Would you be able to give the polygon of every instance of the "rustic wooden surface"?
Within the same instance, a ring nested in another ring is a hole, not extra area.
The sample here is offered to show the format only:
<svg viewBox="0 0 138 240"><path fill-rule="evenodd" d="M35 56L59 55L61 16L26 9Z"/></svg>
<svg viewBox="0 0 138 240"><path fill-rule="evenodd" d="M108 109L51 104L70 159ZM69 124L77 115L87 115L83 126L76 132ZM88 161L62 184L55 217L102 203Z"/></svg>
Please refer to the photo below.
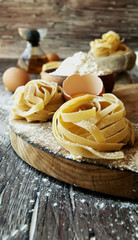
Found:
<svg viewBox="0 0 138 240"><path fill-rule="evenodd" d="M10 141L8 123L10 110L12 103L12 94L4 89L1 79L0 82L0 239L5 240L39 240L95 240L125 240L137 240L137 203L133 200L117 198L78 188L61 182L38 171L31 167L19 158L12 148ZM129 73L129 77L126 73L124 78L121 74L121 82L128 82L126 81L138 82L137 67L136 67L131 71ZM0 79L5 69L16 64L16 61L4 60L0 60Z"/></svg>
<svg viewBox="0 0 138 240"><path fill-rule="evenodd" d="M135 132L135 145L130 147L129 145L122 149L124 152L124 158L120 160L90 159L84 158L82 162L73 160L71 155L59 145L53 135L51 121L43 123L33 123L29 124L24 120L14 120L10 118L9 123L11 144L16 153L26 162L33 167L42 172L57 179L76 186L99 192L121 197L125 197L134 199L138 199L138 128L138 105L136 104L138 96L138 84L125 84L121 85L116 85L114 93L120 99L124 102L126 109L128 119L134 124Z"/></svg>
<svg viewBox="0 0 138 240"><path fill-rule="evenodd" d="M18 27L41 28L46 28L48 31L46 38L41 43L43 49L47 52L55 51L62 59L80 50L87 51L89 50L89 42L96 38L99 38L101 35L109 30L114 30L123 38L125 38L125 43L134 50L138 50L138 23L137 19L138 13L138 0L115 0L111 1L107 0L102 1L98 0L46 0L27 0L23 1L17 0L0 0L0 57L4 57L17 58L21 54L25 47L25 41L18 35Z"/></svg>

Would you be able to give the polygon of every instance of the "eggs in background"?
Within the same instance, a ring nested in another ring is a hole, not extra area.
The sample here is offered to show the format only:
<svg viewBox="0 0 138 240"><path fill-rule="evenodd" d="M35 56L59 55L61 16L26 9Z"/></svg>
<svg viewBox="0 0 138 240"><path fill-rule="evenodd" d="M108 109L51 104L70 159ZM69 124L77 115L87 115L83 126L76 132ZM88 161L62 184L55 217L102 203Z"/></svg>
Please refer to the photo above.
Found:
<svg viewBox="0 0 138 240"><path fill-rule="evenodd" d="M55 53L51 52L52 53L49 53L46 55L48 59L49 62L56 61L60 61L60 57Z"/></svg>

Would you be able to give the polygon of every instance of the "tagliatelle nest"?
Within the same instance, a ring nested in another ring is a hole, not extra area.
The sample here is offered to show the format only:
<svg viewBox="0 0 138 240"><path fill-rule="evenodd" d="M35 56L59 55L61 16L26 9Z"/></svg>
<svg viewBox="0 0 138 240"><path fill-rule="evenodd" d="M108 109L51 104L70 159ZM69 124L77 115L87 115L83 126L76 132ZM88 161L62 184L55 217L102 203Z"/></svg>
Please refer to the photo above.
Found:
<svg viewBox="0 0 138 240"><path fill-rule="evenodd" d="M61 105L64 101L61 87L59 87L57 83L51 83L44 80L32 80L25 85L18 88L17 89L13 96L14 100L14 105L12 109L12 118L15 119L25 119L29 122L33 122L38 121L42 122L52 118L52 117L54 113Z"/></svg>
<svg viewBox="0 0 138 240"><path fill-rule="evenodd" d="M100 57L107 56L118 53L119 54L120 52L120 54L125 52L128 51L128 47L122 44L123 40L120 40L120 36L118 34L113 31L106 32L108 33L103 34L101 39L95 39L95 40L90 42L90 47L91 47L90 51L93 55L95 57Z"/></svg>
<svg viewBox="0 0 138 240"><path fill-rule="evenodd" d="M125 118L126 113L125 108L123 104L117 97L112 94L103 94L103 96L86 95L72 99L65 103L58 109L54 115L53 120L53 131L56 138L59 143L67 150L76 157L79 156L90 158L117 159L123 158L124 156L123 152L119 151L122 147L128 143L134 144L134 129L130 121Z"/></svg>

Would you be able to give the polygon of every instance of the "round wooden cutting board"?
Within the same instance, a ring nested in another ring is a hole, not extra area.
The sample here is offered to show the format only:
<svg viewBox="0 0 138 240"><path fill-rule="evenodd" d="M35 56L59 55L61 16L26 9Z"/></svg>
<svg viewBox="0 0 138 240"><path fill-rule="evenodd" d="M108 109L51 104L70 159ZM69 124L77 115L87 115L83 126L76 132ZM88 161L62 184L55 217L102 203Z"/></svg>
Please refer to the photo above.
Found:
<svg viewBox="0 0 138 240"><path fill-rule="evenodd" d="M126 109L128 119L133 123L135 130L135 146L126 146L123 150L125 155L124 159L118 160L89 159L83 158L83 161L77 160L73 160L73 157L65 150L60 146L54 137L52 131L52 123L49 121L45 123L28 123L24 120L9 120L11 142L12 146L15 151L25 162L42 172L57 179L80 187L99 192L116 196L131 198L135 199L138 198L138 186L137 182L138 178L138 101L137 103L138 95L138 84L130 84L126 85L116 85L114 89L113 93L124 102Z"/></svg>

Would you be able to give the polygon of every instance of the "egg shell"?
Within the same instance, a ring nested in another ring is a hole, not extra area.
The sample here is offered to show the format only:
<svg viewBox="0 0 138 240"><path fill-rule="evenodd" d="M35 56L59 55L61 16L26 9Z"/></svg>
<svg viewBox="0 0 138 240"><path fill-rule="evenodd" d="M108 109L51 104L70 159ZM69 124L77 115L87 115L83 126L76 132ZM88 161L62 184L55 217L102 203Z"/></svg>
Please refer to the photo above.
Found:
<svg viewBox="0 0 138 240"><path fill-rule="evenodd" d="M53 75L52 72L53 72L57 69L52 69L49 71L43 71L40 73L41 79L42 79L52 82L57 82L61 87L63 83L63 82L67 77L68 76ZM115 82L115 78L113 73L111 70L110 72L104 75L100 75L98 76L103 82L106 94L107 93L113 92L112 91L114 87Z"/></svg>
<svg viewBox="0 0 138 240"><path fill-rule="evenodd" d="M12 67L8 69L4 72L3 77L2 79L5 86L8 90L14 92L17 88L18 87L24 85L29 81L30 81L30 78L26 71L20 68L16 67Z"/></svg>
<svg viewBox="0 0 138 240"><path fill-rule="evenodd" d="M102 95L105 91L104 86L102 81L98 76L91 74L81 75L75 74L66 78L63 83L63 93L65 100L69 100L74 97L78 95L88 94L97 95Z"/></svg>

